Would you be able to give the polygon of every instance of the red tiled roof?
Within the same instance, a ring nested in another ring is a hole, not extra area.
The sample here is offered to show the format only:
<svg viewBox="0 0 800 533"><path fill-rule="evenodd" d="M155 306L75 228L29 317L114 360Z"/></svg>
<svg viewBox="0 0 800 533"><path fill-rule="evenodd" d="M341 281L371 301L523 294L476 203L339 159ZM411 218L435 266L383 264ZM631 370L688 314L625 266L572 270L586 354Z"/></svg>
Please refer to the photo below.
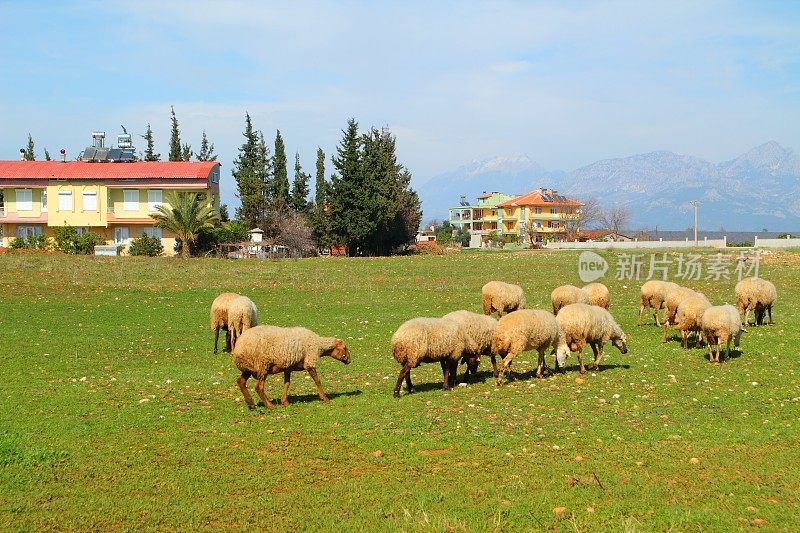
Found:
<svg viewBox="0 0 800 533"><path fill-rule="evenodd" d="M583 204L575 200L557 194L553 194L548 191L543 191L538 189L512 199L498 204L498 207L536 206L570 206L579 207ZM545 197L549 198L546 201Z"/></svg>
<svg viewBox="0 0 800 533"><path fill-rule="evenodd" d="M0 178L11 179L104 179L149 178L206 179L218 162L187 162L183 161L169 162L131 162L127 163L119 162L96 163L79 161L62 162L58 161L0 161Z"/></svg>

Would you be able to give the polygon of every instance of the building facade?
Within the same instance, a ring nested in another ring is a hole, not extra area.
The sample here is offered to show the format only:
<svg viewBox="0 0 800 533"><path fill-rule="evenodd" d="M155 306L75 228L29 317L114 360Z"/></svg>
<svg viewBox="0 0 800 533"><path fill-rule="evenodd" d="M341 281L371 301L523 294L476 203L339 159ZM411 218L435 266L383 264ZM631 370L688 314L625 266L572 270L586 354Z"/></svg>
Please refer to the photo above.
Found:
<svg viewBox="0 0 800 533"><path fill-rule="evenodd" d="M576 200L560 195L556 191L541 188L519 196L500 193L485 193L479 197L477 205L463 205L449 209L449 220L454 227L468 229L474 235L480 235L484 237L493 232L505 240L514 240L518 242L539 242L551 239L562 239L567 235L569 223L577 220L582 204Z"/></svg>
<svg viewBox="0 0 800 533"><path fill-rule="evenodd" d="M90 231L101 236L107 244L128 245L131 240L145 234L161 239L165 253L172 254L176 236L156 227L150 214L155 212L156 206L164 204L164 194L170 190L202 194L215 209L219 207L220 164L216 162L162 162L0 161L0 246L9 246L13 238L44 235L52 238L54 227L68 225L77 228L79 234Z"/></svg>

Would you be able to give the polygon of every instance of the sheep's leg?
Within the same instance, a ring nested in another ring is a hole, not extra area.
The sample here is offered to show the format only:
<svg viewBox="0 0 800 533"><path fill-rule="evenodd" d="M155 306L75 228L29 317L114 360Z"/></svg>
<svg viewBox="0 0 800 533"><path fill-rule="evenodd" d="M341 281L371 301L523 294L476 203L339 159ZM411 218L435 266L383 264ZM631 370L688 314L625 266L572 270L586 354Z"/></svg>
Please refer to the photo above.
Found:
<svg viewBox="0 0 800 533"><path fill-rule="evenodd" d="M315 367L308 367L307 371L314 381L318 391L319 398L324 402L328 402L330 401L328 397L325 393L323 389Z"/></svg>
<svg viewBox="0 0 800 533"><path fill-rule="evenodd" d="M216 354L218 353L218 347L219 327L216 327L215 329L214 348L213 353Z"/></svg>
<svg viewBox="0 0 800 533"><path fill-rule="evenodd" d="M584 374L586 373L586 369L584 366L582 356L583 343L577 344L577 346L576 354L579 364L580 374Z"/></svg>
<svg viewBox="0 0 800 533"><path fill-rule="evenodd" d="M637 326L640 326L641 324L641 318L644 308L644 304L640 304L639 312L637 318Z"/></svg>
<svg viewBox="0 0 800 533"><path fill-rule="evenodd" d="M668 330L668 321L665 319L663 322L663 335L661 340L662 344L667 342Z"/></svg>
<svg viewBox="0 0 800 533"><path fill-rule="evenodd" d="M545 358L545 350L543 349L538 351L538 364L536 374L536 378L540 378L544 376L547 370Z"/></svg>
<svg viewBox="0 0 800 533"><path fill-rule="evenodd" d="M712 350L711 341L707 342L707 348L709 357L709 361L712 362L714 361L714 355Z"/></svg>
<svg viewBox="0 0 800 533"><path fill-rule="evenodd" d="M393 393L394 397L400 397L400 390L404 379L406 379L409 386L409 392L413 392L413 389L410 387L411 383L410 376L410 372L412 367L410 363L406 363L401 369L399 373L395 388Z"/></svg>
<svg viewBox="0 0 800 533"><path fill-rule="evenodd" d="M255 404L251 395L247 387L247 382L251 374L243 372L237 379L237 383L244 397L247 404L250 409L255 409Z"/></svg>
<svg viewBox="0 0 800 533"><path fill-rule="evenodd" d="M232 338L230 330L227 328L225 328L225 336L226 346L225 351L229 353L232 351Z"/></svg>
<svg viewBox="0 0 800 533"><path fill-rule="evenodd" d="M682 339L682 346L684 349L688 349L688 331L684 330L681 331Z"/></svg>
<svg viewBox="0 0 800 533"><path fill-rule="evenodd" d="M265 407L272 408L275 406L266 396L264 391L264 387L266 376L265 375L257 379L256 386L255 388L257 393L261 399Z"/></svg>
<svg viewBox="0 0 800 533"><path fill-rule="evenodd" d="M653 308L653 317L655 321L657 326L659 327L662 325L661 324L658 317L658 311L661 309L659 308Z"/></svg>
<svg viewBox="0 0 800 533"><path fill-rule="evenodd" d="M600 362L604 356L604 345L600 342L599 347L595 344L592 344L594 355L594 361L590 367L596 370L600 370Z"/></svg>
<svg viewBox="0 0 800 533"><path fill-rule="evenodd" d="M449 361L449 375L451 383L451 387L457 386L457 380L458 358Z"/></svg>
<svg viewBox="0 0 800 533"><path fill-rule="evenodd" d="M289 406L288 396L288 392L290 385L291 371L284 371L284 385L282 394L281 399L281 405L285 406Z"/></svg>
<svg viewBox="0 0 800 533"><path fill-rule="evenodd" d="M412 383L410 373L410 368L409 370L405 375L405 379L407 387L407 392L409 393L413 393L416 391L415 390Z"/></svg>
<svg viewBox="0 0 800 533"><path fill-rule="evenodd" d="M769 319L768 323L771 325L773 324L773 320L771 314L771 305L767 307L767 311L768 313Z"/></svg>
<svg viewBox="0 0 800 533"><path fill-rule="evenodd" d="M593 361L588 366L587 364L587 368L592 369L597 369L598 354L598 350L597 343L591 342L589 344L592 350L593 354Z"/></svg>
<svg viewBox="0 0 800 533"><path fill-rule="evenodd" d="M442 369L443 375L443 390L450 390L449 375L449 365L445 360L441 360L440 365Z"/></svg>
<svg viewBox="0 0 800 533"><path fill-rule="evenodd" d="M514 358L516 355L514 352L509 353L503 358L498 375L496 379L496 385L501 385L504 377L507 370L509 370Z"/></svg>
<svg viewBox="0 0 800 533"><path fill-rule="evenodd" d="M744 312L743 325L747 326L748 324L749 306L747 308L746 306Z"/></svg>

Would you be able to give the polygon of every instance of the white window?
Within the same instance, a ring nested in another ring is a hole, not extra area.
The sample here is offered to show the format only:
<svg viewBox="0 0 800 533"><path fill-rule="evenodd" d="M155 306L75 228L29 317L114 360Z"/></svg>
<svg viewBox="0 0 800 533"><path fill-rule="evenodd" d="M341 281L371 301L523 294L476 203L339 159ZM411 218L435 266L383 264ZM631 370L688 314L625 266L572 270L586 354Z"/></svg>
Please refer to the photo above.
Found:
<svg viewBox="0 0 800 533"><path fill-rule="evenodd" d="M557 208L554 207L550 209L551 214L557 214Z"/></svg>
<svg viewBox="0 0 800 533"><path fill-rule="evenodd" d="M130 238L129 229L128 227L114 227L114 244L128 244Z"/></svg>
<svg viewBox="0 0 800 533"><path fill-rule="evenodd" d="M16 189L16 193L17 211L30 211L33 209L32 204L32 189Z"/></svg>
<svg viewBox="0 0 800 533"><path fill-rule="evenodd" d="M44 212L48 212L47 199L47 189L42 189L41 192L41 211Z"/></svg>
<svg viewBox="0 0 800 533"><path fill-rule="evenodd" d="M90 232L90 228L88 227L76 227L76 233L79 238L85 234Z"/></svg>
<svg viewBox="0 0 800 533"><path fill-rule="evenodd" d="M72 211L73 207L72 198L72 191L59 191L58 196L58 207L59 211Z"/></svg>
<svg viewBox="0 0 800 533"><path fill-rule="evenodd" d="M541 208L540 207L536 207L535 209L534 207L534 212L537 214L541 214L542 212Z"/></svg>
<svg viewBox="0 0 800 533"><path fill-rule="evenodd" d="M144 227L143 230L143 235L147 235L147 236L156 238L161 239L163 238L163 232L162 228L156 227Z"/></svg>
<svg viewBox="0 0 800 533"><path fill-rule="evenodd" d="M43 233L43 228L40 226L19 226L17 229L17 236L21 238L25 238L31 236L41 236Z"/></svg>
<svg viewBox="0 0 800 533"><path fill-rule="evenodd" d="M97 211L97 191L90 191L86 190L88 191L83 191L83 211Z"/></svg>
<svg viewBox="0 0 800 533"><path fill-rule="evenodd" d="M535 223L535 227L538 228L542 228L542 222L538 221L536 222Z"/></svg>
<svg viewBox="0 0 800 533"><path fill-rule="evenodd" d="M123 210L128 211L139 211L139 190L133 189L123 189L124 201Z"/></svg>
<svg viewBox="0 0 800 533"><path fill-rule="evenodd" d="M148 192L148 210L152 212L152 211L156 211L157 207L162 204L163 198L162 190L150 189Z"/></svg>

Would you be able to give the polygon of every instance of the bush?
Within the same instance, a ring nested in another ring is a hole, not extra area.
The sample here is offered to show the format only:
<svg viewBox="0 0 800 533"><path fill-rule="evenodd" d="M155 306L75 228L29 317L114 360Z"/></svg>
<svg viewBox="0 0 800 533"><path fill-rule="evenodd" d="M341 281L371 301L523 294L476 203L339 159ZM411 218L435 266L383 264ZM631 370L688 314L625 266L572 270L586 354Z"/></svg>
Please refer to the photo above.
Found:
<svg viewBox="0 0 800 533"><path fill-rule="evenodd" d="M462 228L455 234L454 241L460 244L465 247L469 246L471 237L470 231Z"/></svg>
<svg viewBox="0 0 800 533"><path fill-rule="evenodd" d="M153 257L163 255L163 246L159 238L149 236L145 234L142 237L132 240L128 249L128 254L132 256L148 256Z"/></svg>
<svg viewBox="0 0 800 533"><path fill-rule="evenodd" d="M76 228L68 225L54 228L54 241L56 250L68 254L78 254L89 255L94 253L94 248L102 239L100 236L92 232L86 232L79 236Z"/></svg>
<svg viewBox="0 0 800 533"><path fill-rule="evenodd" d="M205 255L215 250L217 244L228 242L242 242L251 240L249 231L242 221L231 221L229 222L224 222L219 226L212 228L204 228L199 231L196 239L190 246L190 254L193 256ZM176 239L175 248L176 253L180 251L180 239Z"/></svg>
<svg viewBox="0 0 800 533"><path fill-rule="evenodd" d="M10 249L32 249L47 250L49 247L49 243L48 238L44 235L38 235L40 236L17 237L12 240L10 244Z"/></svg>
<svg viewBox="0 0 800 533"><path fill-rule="evenodd" d="M423 244L419 243L412 249L412 253L423 255L444 255L444 250L440 244L436 241L430 241Z"/></svg>
<svg viewBox="0 0 800 533"><path fill-rule="evenodd" d="M727 247L752 247L753 243L749 241L744 241L740 242L727 242Z"/></svg>

